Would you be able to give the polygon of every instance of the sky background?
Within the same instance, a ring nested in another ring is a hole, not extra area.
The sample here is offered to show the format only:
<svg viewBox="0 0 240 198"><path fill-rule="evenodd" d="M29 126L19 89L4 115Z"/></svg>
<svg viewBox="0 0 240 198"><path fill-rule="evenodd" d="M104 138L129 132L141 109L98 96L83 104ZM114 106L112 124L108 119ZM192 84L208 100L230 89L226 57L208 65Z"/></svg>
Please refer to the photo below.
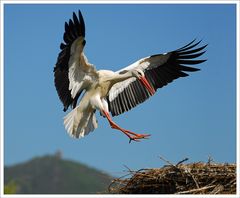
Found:
<svg viewBox="0 0 240 198"><path fill-rule="evenodd" d="M159 167L165 164L158 156L163 156L174 164L188 156L190 162L207 161L210 155L216 162L227 162L231 163L236 161L236 20L235 5L231 4L183 5L166 4L152 5L80 5L74 4L50 5L5 4L4 9L4 132L4 165L11 165L28 160L35 156L41 156L47 154L53 154L58 150L62 150L64 158L75 160L107 172L113 175L123 175L126 169L124 165L132 169L150 168ZM209 60L198 66L202 71L193 73L189 77L178 79L160 90L150 99L128 112L112 119L124 128L140 133L151 133L150 139L129 144L126 136L119 132L110 128L106 119L97 115L99 126L96 130L82 139L73 139L66 132L63 125L63 117L67 114L62 111L63 107L58 97L54 86L53 69L59 52L64 30L64 22L69 20L72 16L72 11L82 10L86 26L86 42L85 53L91 63L95 65L97 69L108 69L116 71L132 63L141 58L154 54L167 52L183 46L195 38L203 40L202 44L209 44L207 51L202 58Z"/></svg>

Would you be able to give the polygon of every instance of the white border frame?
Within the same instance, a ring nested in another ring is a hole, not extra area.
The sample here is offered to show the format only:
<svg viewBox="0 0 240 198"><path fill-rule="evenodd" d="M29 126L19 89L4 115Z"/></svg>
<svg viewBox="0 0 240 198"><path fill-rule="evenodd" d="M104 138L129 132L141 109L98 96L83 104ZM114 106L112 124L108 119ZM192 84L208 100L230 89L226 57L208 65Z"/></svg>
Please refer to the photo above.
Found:
<svg viewBox="0 0 240 198"><path fill-rule="evenodd" d="M135 0L127 1L129 0L114 1L110 0L106 1L85 1L73 0L69 1L65 0L51 1L46 0L36 1L23 1L19 0L11 1L5 0L1 1L1 3L0 8L1 30L0 41L1 45L0 64L1 64L0 71L0 95L1 93L0 102L0 141L0 177L0 197L5 198L5 197L14 198L18 197L21 198L36 197L34 198L47 197L57 197L64 198L68 197L72 198L81 197L143 197L141 198L150 197L199 197L204 198L202 197L236 198L240 198L240 180L239 182L240 172L239 170L240 166L239 151L240 147L238 141L240 137L239 132L240 127L239 122L240 117L239 110L240 106L239 105L239 82L240 84L239 76L240 72L239 57L240 50L239 52L239 22L240 2L237 0L228 0L230 1L223 0L207 1L209 0L195 1L190 0L186 1L177 0L173 1L172 0L166 1L153 0L147 1L133 1ZM14 195L4 194L4 130L4 30L4 4L236 4L236 49L236 64L236 92L237 96L236 101L236 146L237 180L237 190L236 195L171 195L118 195L108 194L104 195L98 194L94 195L78 194L80 195L64 194L43 194L39 195L33 194L20 194Z"/></svg>

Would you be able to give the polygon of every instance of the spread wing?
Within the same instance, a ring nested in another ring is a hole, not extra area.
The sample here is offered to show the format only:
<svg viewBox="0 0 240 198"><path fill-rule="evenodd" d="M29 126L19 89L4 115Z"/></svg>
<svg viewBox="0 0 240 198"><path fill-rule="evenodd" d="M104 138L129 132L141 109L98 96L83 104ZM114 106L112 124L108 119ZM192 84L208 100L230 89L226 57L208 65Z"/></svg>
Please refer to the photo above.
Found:
<svg viewBox="0 0 240 198"><path fill-rule="evenodd" d="M147 80L152 87L155 91L159 88L161 88L176 79L180 77L185 77L189 75L184 72L194 72L200 70L200 69L189 66L204 62L205 60L195 60L200 56L205 53L204 49L207 45L197 47L201 41L195 43L195 39L193 41L183 47L176 50L167 53L154 55L141 59L129 66L118 71L119 73L135 69L138 69L143 71ZM125 112L133 108L148 99L151 95L147 89L143 85L139 80L133 77L124 81L117 83L111 88L107 97L110 113L111 111L112 116L116 116Z"/></svg>
<svg viewBox="0 0 240 198"><path fill-rule="evenodd" d="M63 37L64 42L60 44L61 51L58 56L56 64L54 68L54 81L57 92L60 99L64 106L64 111L66 111L70 105L74 108L76 107L77 101L83 90L88 87L91 83L96 77L96 70L93 65L89 63L86 57L83 52L83 49L86 42L85 39L85 26L82 14L78 10L78 18L74 12L73 14L73 18L69 20L69 23L65 22L65 31Z"/></svg>

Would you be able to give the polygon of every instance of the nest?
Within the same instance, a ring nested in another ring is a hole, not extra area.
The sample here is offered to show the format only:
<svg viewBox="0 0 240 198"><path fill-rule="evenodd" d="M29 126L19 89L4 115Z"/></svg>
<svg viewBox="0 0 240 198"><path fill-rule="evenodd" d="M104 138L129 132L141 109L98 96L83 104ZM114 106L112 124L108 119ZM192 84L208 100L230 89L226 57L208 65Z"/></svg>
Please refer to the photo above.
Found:
<svg viewBox="0 0 240 198"><path fill-rule="evenodd" d="M182 162L188 160L186 159L175 165L171 164L164 166L161 168L146 169L142 169L137 171L128 170L129 174L117 179L113 180L109 187L109 193L120 194L236 194L236 164L203 163L201 162L189 164L182 164ZM132 177L125 178L130 175Z"/></svg>

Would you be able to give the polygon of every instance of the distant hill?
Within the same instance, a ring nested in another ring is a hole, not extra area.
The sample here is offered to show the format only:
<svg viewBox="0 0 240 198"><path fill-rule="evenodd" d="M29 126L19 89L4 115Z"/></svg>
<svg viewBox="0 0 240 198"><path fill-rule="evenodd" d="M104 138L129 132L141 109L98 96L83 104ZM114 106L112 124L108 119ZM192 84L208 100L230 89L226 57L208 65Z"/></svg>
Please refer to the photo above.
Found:
<svg viewBox="0 0 240 198"><path fill-rule="evenodd" d="M100 171L77 162L61 159L61 156L57 155L52 156L49 155L41 157L37 157L27 162L4 168L4 185L11 184L16 186L16 193L19 194L73 194L106 193L109 185L113 178L109 175Z"/></svg>

